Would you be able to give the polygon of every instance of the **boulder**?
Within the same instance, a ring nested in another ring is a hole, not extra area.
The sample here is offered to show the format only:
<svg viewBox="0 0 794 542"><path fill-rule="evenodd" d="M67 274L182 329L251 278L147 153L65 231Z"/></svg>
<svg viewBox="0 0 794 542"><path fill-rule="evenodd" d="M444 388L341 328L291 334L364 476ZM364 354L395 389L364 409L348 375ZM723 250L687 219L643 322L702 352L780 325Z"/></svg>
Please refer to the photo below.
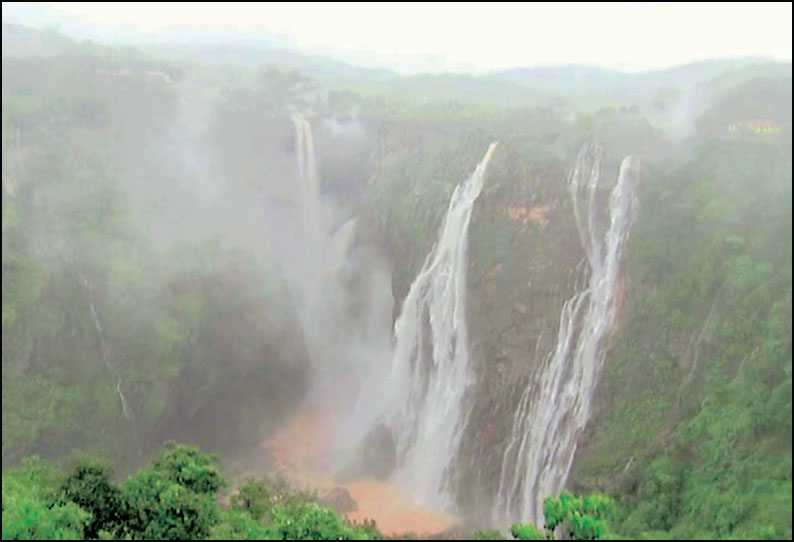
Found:
<svg viewBox="0 0 794 542"><path fill-rule="evenodd" d="M339 514L344 514L358 510L357 502L352 497L349 491L342 487L335 487L319 499L318 502L320 505L334 508Z"/></svg>

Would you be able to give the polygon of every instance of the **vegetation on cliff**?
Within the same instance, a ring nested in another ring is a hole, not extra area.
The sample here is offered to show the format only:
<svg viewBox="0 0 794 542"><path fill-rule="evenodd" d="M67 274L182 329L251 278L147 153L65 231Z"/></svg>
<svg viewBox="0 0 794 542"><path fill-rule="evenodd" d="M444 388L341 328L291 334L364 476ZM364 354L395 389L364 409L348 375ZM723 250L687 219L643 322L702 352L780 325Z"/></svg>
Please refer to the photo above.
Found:
<svg viewBox="0 0 794 542"><path fill-rule="evenodd" d="M667 74L626 99L534 88L529 74L505 74L485 80L454 76L383 79L348 74L343 81L266 67L205 66L186 59L165 61L135 50L78 43L50 31L40 39L53 55L4 48L15 36L4 29L2 129L2 431L3 539L146 538L379 538L375 525L353 525L300 490L266 480L243 484L224 507L217 498L226 484L217 460L190 446L158 447L171 438L220 454L229 465L281 425L311 387L308 357L284 272L271 255L285 236L260 219L292 205L280 189L296 166L291 114L299 107L314 115L324 194L357 211L359 233L389 253L397 307L431 247L455 184L467 176L492 139L501 141L472 218L468 279L473 308L468 316L478 384L460 458L457 498L467 522L487 528L515 403L553 338L581 251L564 181L576 149L585 140L603 143L609 168L628 152L644 159L637 191L639 209L622 266L618 327L610 344L592 419L577 448L567 491L546 502L546 531L518 523L508 533L480 530L478 536L606 538L792 538L791 396L792 234L791 76L778 65L707 65ZM700 115L685 126L673 123L667 113L691 105ZM675 87L698 86L696 105ZM633 84L612 73L605 88ZM75 455L100 450L109 461Z"/></svg>

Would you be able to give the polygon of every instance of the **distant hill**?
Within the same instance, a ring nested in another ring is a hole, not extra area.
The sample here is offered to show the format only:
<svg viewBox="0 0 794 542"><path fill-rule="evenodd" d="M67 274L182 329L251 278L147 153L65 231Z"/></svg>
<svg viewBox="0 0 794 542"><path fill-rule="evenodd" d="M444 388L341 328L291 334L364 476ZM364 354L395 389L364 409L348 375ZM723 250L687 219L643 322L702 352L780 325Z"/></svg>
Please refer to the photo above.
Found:
<svg viewBox="0 0 794 542"><path fill-rule="evenodd" d="M359 81L378 81L398 77L390 70L364 68L337 61L325 56L305 54L291 49L275 47L263 40L247 39L219 39L210 41L175 41L143 44L142 49L154 55L174 60L188 60L205 64L224 64L250 66L271 65L282 69L298 71L326 82L333 82L354 80Z"/></svg>
<svg viewBox="0 0 794 542"><path fill-rule="evenodd" d="M791 74L791 63L776 62L761 58L742 58L740 59L714 60L702 61L663 70L629 73L582 65L563 65L559 66L515 68L492 73L490 77L520 84L534 89L564 94L604 94L608 93L623 97L642 95L664 87L675 87L681 90L689 90L728 73L744 72L755 77Z"/></svg>
<svg viewBox="0 0 794 542"><path fill-rule="evenodd" d="M76 41L54 30L38 30L17 24L3 23L2 28L2 57L55 56L77 47Z"/></svg>
<svg viewBox="0 0 794 542"><path fill-rule="evenodd" d="M570 65L513 68L479 75L450 73L402 76L385 69L364 68L322 55L308 54L279 45L278 40L250 37L216 37L178 36L140 41L133 47L129 45L112 46L88 40L75 40L55 30L40 30L17 24L4 23L2 37L3 57L55 56L72 52L86 52L118 58L114 51L123 49L125 62L135 59L141 62L146 57L175 64L189 62L207 66L222 66L252 68L269 65L282 70L295 70L322 82L332 89L349 90L359 95L411 104L440 103L505 107L565 104L577 110L597 110L602 107L638 106L643 113L652 116L662 115L669 120L671 110L678 107L684 118L703 110L708 102L737 86L759 77L791 77L791 64L755 58L702 61L658 71L627 73L592 66ZM689 95L688 104L681 101L682 95Z"/></svg>
<svg viewBox="0 0 794 542"><path fill-rule="evenodd" d="M408 103L424 103L447 102L464 104L495 105L506 107L535 105L548 103L553 97L551 93L535 89L529 89L525 86L509 81L480 76L446 73L448 74L421 74L371 82L362 82L349 88L360 95L385 97Z"/></svg>
<svg viewBox="0 0 794 542"><path fill-rule="evenodd" d="M361 82L377 81L398 77L394 73L387 70L364 68L340 62L324 56L303 54L295 50L275 47L266 41L249 38L231 39L227 38L207 39L175 38L155 41L140 41L134 48L151 56L170 61L188 61L200 64L243 66L255 67L263 65L269 65L285 70L296 70L327 83L353 80ZM17 24L4 23L2 34L3 57L25 57L36 56L49 57L89 48L97 43L90 40L75 40L55 30L40 30ZM128 45L118 45L122 49L133 49Z"/></svg>

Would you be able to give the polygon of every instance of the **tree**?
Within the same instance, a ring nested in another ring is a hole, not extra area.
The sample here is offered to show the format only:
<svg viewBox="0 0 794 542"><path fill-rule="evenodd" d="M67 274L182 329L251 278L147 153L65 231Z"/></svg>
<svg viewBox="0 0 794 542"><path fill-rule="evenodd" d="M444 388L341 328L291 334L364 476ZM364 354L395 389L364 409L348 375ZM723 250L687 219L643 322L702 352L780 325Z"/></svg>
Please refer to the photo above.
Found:
<svg viewBox="0 0 794 542"><path fill-rule="evenodd" d="M382 538L379 532L370 525L363 527L359 527L348 524L332 509L322 507L315 503L301 503L303 504L280 505L274 508L272 514L274 537L281 540L369 540Z"/></svg>
<svg viewBox="0 0 794 542"><path fill-rule="evenodd" d="M549 498L544 501L544 514L546 522L546 529L552 534L559 526L571 539L588 540L604 539L609 537L609 520L614 516L614 503L607 495L595 493L585 497L576 497L568 492L564 492L557 498Z"/></svg>
<svg viewBox="0 0 794 542"><path fill-rule="evenodd" d="M511 533L514 538L518 540L543 540L547 538L544 533L533 524L516 524L511 527Z"/></svg>
<svg viewBox="0 0 794 542"><path fill-rule="evenodd" d="M82 539L84 527L90 519L90 514L72 502L65 502L57 496L58 481L61 475L56 469L33 456L25 459L20 469L2 475L2 540L59 540Z"/></svg>
<svg viewBox="0 0 794 542"><path fill-rule="evenodd" d="M544 501L545 533L532 524L514 524L511 528L511 533L515 539L524 540L539 540L548 539L553 540L558 534L568 539L579 540L588 540L609 539L613 536L609 528L609 521L614 517L614 503L611 498L604 494L596 493L583 497L576 497L567 491L554 498L548 498Z"/></svg>
<svg viewBox="0 0 794 542"><path fill-rule="evenodd" d="M214 494L222 487L226 485L226 481L222 476L216 465L218 457L201 453L197 447L178 444L169 440L165 445L165 452L153 462L153 469L166 478L193 492L201 494Z"/></svg>
<svg viewBox="0 0 794 542"><path fill-rule="evenodd" d="M270 526L253 517L250 513L237 509L232 509L224 512L220 523L212 528L210 539L217 540L271 540L276 538Z"/></svg>
<svg viewBox="0 0 794 542"><path fill-rule="evenodd" d="M166 478L160 473L150 469L146 469L127 481L122 488L122 500L126 520L119 534L126 534L135 539L182 540L189 539L203 539L209 535L211 527L219 521L218 505L214 496L195 493Z"/></svg>
<svg viewBox="0 0 794 542"><path fill-rule="evenodd" d="M86 539L98 539L101 531L112 533L117 531L125 519L122 514L121 501L121 492L110 480L112 470L106 462L97 458L87 457L80 460L73 471L66 479L62 486L65 497L92 515L91 519L85 523L83 533Z"/></svg>
<svg viewBox="0 0 794 542"><path fill-rule="evenodd" d="M247 512L253 517L257 519L262 519L272 508L271 493L265 481L249 480L237 490L230 500L232 508L238 510Z"/></svg>
<svg viewBox="0 0 794 542"><path fill-rule="evenodd" d="M196 447L167 442L163 453L151 466L125 482L122 491L122 504L125 521L120 534L128 534L134 539L196 539L209 537L211 528L219 522L220 516L215 493L226 483L215 465L217 458L200 452Z"/></svg>

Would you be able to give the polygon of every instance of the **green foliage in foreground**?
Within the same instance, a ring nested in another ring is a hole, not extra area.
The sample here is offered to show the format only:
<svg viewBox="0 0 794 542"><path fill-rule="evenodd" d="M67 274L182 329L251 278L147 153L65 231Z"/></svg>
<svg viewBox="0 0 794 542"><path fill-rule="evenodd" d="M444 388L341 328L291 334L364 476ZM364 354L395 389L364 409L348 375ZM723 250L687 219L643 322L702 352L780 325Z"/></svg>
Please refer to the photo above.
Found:
<svg viewBox="0 0 794 542"><path fill-rule="evenodd" d="M563 492L559 497L547 498L544 503L545 529L541 529L531 523L513 525L509 532L515 540L553 540L560 537L570 540L600 540L617 538L610 530L609 522L614 519L615 504L611 498L604 494L596 493L579 498L568 492ZM474 540L506 540L498 530L483 530L474 532Z"/></svg>
<svg viewBox="0 0 794 542"><path fill-rule="evenodd" d="M497 530L476 530L473 534L473 540L505 540L501 532Z"/></svg>
<svg viewBox="0 0 794 542"><path fill-rule="evenodd" d="M91 514L76 504L67 500L58 494L57 489L61 475L55 468L40 461L35 457L25 458L21 467L10 473L2 473L2 539L7 540L65 540L82 538L84 527L90 520Z"/></svg>
<svg viewBox="0 0 794 542"><path fill-rule="evenodd" d="M79 461L75 468L66 478L62 485L63 495L67 500L77 505L90 514L91 518L85 524L83 528L84 537L90 539L98 538L102 530L115 531L123 525L124 521L120 489L114 486L111 480L112 472L107 464L98 458L86 458Z"/></svg>
<svg viewBox="0 0 794 542"><path fill-rule="evenodd" d="M227 484L216 465L217 457L201 453L198 448L169 442L158 458L118 486L111 479L112 472L106 463L94 457L82 458L68 474L34 457L26 459L19 469L2 473L2 536L4 540L124 539L193 540L197 539L238 540L250 539L279 540L366 540L383 538L372 521L362 525L349 523L332 509L318 506L312 494L290 487L285 482L250 481L232 498L230 509L222 509L216 493Z"/></svg>
<svg viewBox="0 0 794 542"><path fill-rule="evenodd" d="M546 539L545 534L533 524L516 524L511 527L510 532L515 539L522 540L542 540Z"/></svg>
<svg viewBox="0 0 794 542"><path fill-rule="evenodd" d="M112 471L106 462L94 456L82 457L67 474L34 456L26 459L19 469L4 472L2 478L2 539L7 540L85 539L172 540L384 540L374 521L350 522L331 508L319 506L313 493L296 488L281 480L252 479L240 486L230 498L228 507L221 507L218 493L227 483L216 466L217 457L202 453L198 448L168 442L159 456L150 465L129 477L119 486L112 480ZM613 517L614 503L602 494L579 497L564 493L545 501L546 532L530 524L512 526L511 533L516 540L553 539L556 528L572 539L610 539L608 521ZM499 530L474 532L476 540L503 540Z"/></svg>
<svg viewBox="0 0 794 542"><path fill-rule="evenodd" d="M584 497L576 497L566 491L557 498L546 499L544 503L544 512L547 532L552 533L558 528L563 531L563 535L571 539L587 540L610 539L609 521L614 517L614 502L606 495L597 493Z"/></svg>
<svg viewBox="0 0 794 542"><path fill-rule="evenodd" d="M247 513L256 519L265 520L272 519L272 513L276 507L293 507L316 502L317 498L315 493L295 487L282 479L271 480L265 479L250 479L240 487L230 500L232 508Z"/></svg>

